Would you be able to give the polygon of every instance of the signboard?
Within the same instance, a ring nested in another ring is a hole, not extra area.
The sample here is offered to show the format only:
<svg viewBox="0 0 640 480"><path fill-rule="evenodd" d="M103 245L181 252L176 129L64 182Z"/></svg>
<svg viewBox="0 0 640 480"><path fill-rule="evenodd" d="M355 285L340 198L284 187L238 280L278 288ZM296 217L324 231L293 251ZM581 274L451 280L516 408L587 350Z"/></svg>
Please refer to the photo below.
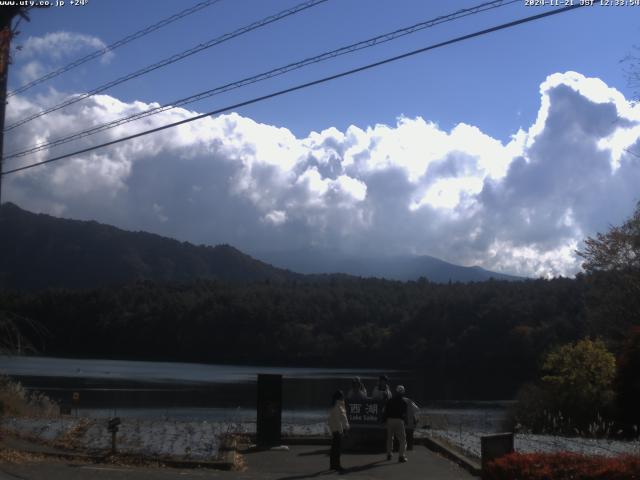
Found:
<svg viewBox="0 0 640 480"><path fill-rule="evenodd" d="M372 425L379 424L381 421L384 408L384 402L381 402L373 400L363 400L356 402L349 402L346 406L348 420L351 424L358 425Z"/></svg>
<svg viewBox="0 0 640 480"><path fill-rule="evenodd" d="M257 443L262 446L275 445L279 445L281 440L282 389L282 375L278 375L258 374L257 417Z"/></svg>
<svg viewBox="0 0 640 480"><path fill-rule="evenodd" d="M113 417L115 418L111 418L108 422L108 430L111 432L116 432L118 431L118 427L121 423L121 421L119 417Z"/></svg>

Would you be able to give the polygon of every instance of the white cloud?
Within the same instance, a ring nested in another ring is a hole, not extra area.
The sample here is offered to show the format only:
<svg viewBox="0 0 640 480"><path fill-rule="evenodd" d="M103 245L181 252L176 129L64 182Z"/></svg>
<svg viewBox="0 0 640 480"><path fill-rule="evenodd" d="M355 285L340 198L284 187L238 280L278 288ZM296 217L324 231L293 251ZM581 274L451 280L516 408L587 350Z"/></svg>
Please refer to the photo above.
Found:
<svg viewBox="0 0 640 480"><path fill-rule="evenodd" d="M286 212L279 210L273 210L265 215L264 220L270 222L274 225L281 225L286 221L287 217Z"/></svg>
<svg viewBox="0 0 640 480"><path fill-rule="evenodd" d="M21 44L14 54L18 68L18 78L23 83L27 83L38 78L52 70L60 67L73 60L97 50L104 49L108 45L98 37L81 33L64 31L50 32L42 36L30 36ZM103 64L109 63L115 56L113 52L109 51L102 55L99 61Z"/></svg>
<svg viewBox="0 0 640 480"><path fill-rule="evenodd" d="M58 61L65 58L76 56L81 53L90 53L95 50L99 50L103 49L108 45L99 38L95 36L75 32L60 31L48 33L42 36L31 36L27 38L25 42L21 44L21 49L18 51L17 58L21 60L37 57L46 57ZM104 63L108 61L114 56L113 52L108 52L101 58Z"/></svg>
<svg viewBox="0 0 640 480"><path fill-rule="evenodd" d="M623 149L640 150L640 106L633 107L621 94L600 81L569 72L549 76L541 86L541 105L537 120L526 130L517 131L506 144L487 135L476 127L462 122L449 131L421 118L399 118L395 125L351 126L344 132L332 128L298 139L287 129L259 123L234 113L198 121L96 152L6 177L6 198L27 208L78 218L91 218L133 229L145 229L199 243L229 243L248 250L296 249L312 245L363 253L408 253L429 254L457 263L528 275L572 274L580 267L574 251L585 237L622 221L632 211L639 194L640 161ZM95 125L148 108L141 102L126 104L110 96L98 96L35 121L7 135L7 151L16 150L34 141L67 135L81 126ZM144 120L140 126L125 125L77 143L75 149L188 117L197 113L176 109ZM8 121L16 120L37 107L19 96L10 105ZM27 163L10 159L5 168Z"/></svg>

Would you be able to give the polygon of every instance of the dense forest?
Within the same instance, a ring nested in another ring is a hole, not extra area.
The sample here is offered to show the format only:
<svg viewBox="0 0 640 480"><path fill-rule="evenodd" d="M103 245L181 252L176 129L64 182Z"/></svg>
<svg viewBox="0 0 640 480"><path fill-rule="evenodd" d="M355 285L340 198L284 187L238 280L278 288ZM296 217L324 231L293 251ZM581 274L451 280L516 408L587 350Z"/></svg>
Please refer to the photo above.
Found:
<svg viewBox="0 0 640 480"><path fill-rule="evenodd" d="M584 299L588 289L584 278L516 282L492 281L479 283L442 285L424 281L402 283L373 279L365 280L331 276L326 282L273 284L269 282L242 285L205 281L179 285L139 283L132 286L84 290L51 290L36 292L1 292L0 299L1 308L17 317L34 320L44 327L45 333L31 334L32 343L45 355L215 362L425 369L442 378L455 378L457 384L466 385L470 392L509 395L523 382L536 376L540 354L555 346L580 338L589 333Z"/></svg>

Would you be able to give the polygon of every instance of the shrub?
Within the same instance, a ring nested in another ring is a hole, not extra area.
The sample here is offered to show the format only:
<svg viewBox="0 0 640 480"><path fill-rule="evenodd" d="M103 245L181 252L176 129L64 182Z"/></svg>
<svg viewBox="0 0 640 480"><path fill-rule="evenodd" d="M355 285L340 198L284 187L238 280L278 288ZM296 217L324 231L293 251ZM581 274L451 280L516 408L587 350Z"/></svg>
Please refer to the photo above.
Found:
<svg viewBox="0 0 640 480"><path fill-rule="evenodd" d="M55 414L57 407L56 403L43 394L38 392L29 392L18 382L13 381L8 377L4 376L0 376L0 416L4 415L19 416L47 416Z"/></svg>
<svg viewBox="0 0 640 480"><path fill-rule="evenodd" d="M626 455L614 457L587 456L578 454L562 452L563 453L539 453L531 454L513 453L489 462L484 473L488 480L626 480L635 480L640 479L640 456Z"/></svg>

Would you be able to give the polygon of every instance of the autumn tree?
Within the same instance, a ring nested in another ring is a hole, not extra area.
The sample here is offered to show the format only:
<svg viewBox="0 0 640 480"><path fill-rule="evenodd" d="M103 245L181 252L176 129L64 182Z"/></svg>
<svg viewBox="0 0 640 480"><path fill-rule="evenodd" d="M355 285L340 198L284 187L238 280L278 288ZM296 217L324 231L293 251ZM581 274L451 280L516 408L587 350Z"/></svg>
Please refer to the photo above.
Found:
<svg viewBox="0 0 640 480"><path fill-rule="evenodd" d="M591 236L585 240L584 250L578 251L578 255L585 259L583 269L588 273L606 271L627 272L631 271L637 275L640 265L640 202L637 203L635 213L620 226L612 226L607 233L598 233L595 238Z"/></svg>
<svg viewBox="0 0 640 480"><path fill-rule="evenodd" d="M612 387L616 372L616 363L614 355L609 352L601 340L584 339L577 342L559 347L548 354L543 362L543 370L545 374L542 378L542 383L544 387L551 395L553 410L563 416L564 424L569 430L578 429L584 432L599 416L605 417L612 404L614 396Z"/></svg>
<svg viewBox="0 0 640 480"><path fill-rule="evenodd" d="M630 331L635 326L640 326L640 201L633 214L620 226L612 226L607 233L599 233L594 237L590 237L585 240L583 249L577 252L584 260L583 266L590 287L587 293L588 316L592 334L610 338L611 345L616 351L620 350Z"/></svg>

